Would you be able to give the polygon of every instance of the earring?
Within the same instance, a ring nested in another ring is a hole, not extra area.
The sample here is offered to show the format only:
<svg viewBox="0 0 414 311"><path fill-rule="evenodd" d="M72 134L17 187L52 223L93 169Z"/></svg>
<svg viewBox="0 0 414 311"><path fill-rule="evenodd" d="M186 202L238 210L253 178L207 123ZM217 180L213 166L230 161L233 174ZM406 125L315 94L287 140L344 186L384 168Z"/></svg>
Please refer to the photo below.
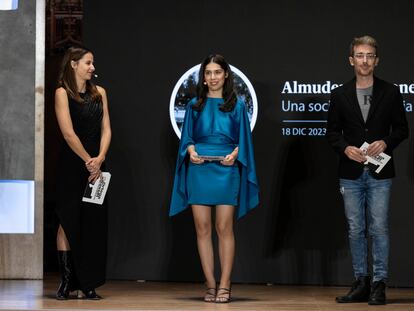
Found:
<svg viewBox="0 0 414 311"><path fill-rule="evenodd" d="M202 83L205 85L207 85L207 82L205 81Z"/></svg>

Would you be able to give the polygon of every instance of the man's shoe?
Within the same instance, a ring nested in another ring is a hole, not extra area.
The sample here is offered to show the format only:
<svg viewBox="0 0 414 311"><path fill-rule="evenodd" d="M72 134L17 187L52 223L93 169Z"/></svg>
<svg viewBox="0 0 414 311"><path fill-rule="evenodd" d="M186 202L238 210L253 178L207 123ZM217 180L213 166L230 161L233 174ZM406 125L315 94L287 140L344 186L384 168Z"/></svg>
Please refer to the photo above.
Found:
<svg viewBox="0 0 414 311"><path fill-rule="evenodd" d="M379 281L373 282L371 292L368 303L370 305L382 305L386 304L386 297L385 292L386 286L385 282L383 280Z"/></svg>
<svg viewBox="0 0 414 311"><path fill-rule="evenodd" d="M366 302L369 300L370 294L370 277L368 276L362 276L364 277L360 277L355 281L354 281L350 290L347 295L343 296L340 296L336 297L336 302L339 303L349 303L362 302Z"/></svg>
<svg viewBox="0 0 414 311"><path fill-rule="evenodd" d="M99 300L103 299L102 296L98 295L93 288L89 290L82 290L82 291L84 295L84 299L93 300Z"/></svg>

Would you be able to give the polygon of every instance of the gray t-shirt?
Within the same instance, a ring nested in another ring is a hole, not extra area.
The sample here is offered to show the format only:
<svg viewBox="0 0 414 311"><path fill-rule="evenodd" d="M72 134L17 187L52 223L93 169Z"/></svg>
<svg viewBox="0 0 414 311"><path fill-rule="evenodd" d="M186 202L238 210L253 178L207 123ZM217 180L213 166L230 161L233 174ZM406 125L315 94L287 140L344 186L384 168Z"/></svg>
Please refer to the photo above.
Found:
<svg viewBox="0 0 414 311"><path fill-rule="evenodd" d="M369 110L371 105L373 88L371 85L370 87L366 88L357 88L356 91L357 97L364 121L366 122Z"/></svg>

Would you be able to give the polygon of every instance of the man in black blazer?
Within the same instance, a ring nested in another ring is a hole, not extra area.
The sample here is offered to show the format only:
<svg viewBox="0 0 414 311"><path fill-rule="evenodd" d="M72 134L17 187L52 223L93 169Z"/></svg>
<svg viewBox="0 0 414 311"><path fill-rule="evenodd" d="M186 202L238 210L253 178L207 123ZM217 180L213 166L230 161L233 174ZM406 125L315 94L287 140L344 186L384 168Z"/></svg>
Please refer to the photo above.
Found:
<svg viewBox="0 0 414 311"><path fill-rule="evenodd" d="M348 223L348 233L355 279L351 289L347 295L335 298L338 303L357 302L367 302L372 305L386 304L385 290L388 273L389 240L388 227L388 216L389 202L392 180L395 174L392 152L402 141L408 137L408 126L403 105L403 99L397 87L374 76L374 70L379 61L376 40L368 35L353 39L350 48L349 62L354 68L355 78L332 91L328 119L326 136L330 144L340 156L339 167L340 189L344 201L345 213ZM367 155L376 156L383 152L392 157L379 174L370 169L364 164ZM368 253L366 231L372 239L373 277L371 286L371 278L368 269L367 259ZM368 142L369 146L365 151L360 149L364 142Z"/></svg>

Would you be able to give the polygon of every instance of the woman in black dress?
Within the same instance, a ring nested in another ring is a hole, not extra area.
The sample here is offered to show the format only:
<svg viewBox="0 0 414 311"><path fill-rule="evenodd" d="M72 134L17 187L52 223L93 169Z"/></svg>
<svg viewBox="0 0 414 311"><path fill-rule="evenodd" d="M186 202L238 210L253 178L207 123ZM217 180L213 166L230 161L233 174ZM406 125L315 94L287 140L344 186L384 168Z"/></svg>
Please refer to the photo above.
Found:
<svg viewBox="0 0 414 311"><path fill-rule="evenodd" d="M95 293L95 288L104 284L105 280L107 236L107 211L106 202L100 205L82 202L82 198L87 182L97 180L101 175L104 160L110 144L111 132L106 92L103 88L95 85L90 81L95 70L92 51L79 47L72 47L66 52L62 64L59 81L59 87L56 91L55 98L55 110L59 126L66 143L63 149L60 162L56 211L60 222L57 235L57 245L59 264L62 275L62 280L56 295L59 300L68 298L70 291L81 289L85 298L97 300L103 298Z"/></svg>

